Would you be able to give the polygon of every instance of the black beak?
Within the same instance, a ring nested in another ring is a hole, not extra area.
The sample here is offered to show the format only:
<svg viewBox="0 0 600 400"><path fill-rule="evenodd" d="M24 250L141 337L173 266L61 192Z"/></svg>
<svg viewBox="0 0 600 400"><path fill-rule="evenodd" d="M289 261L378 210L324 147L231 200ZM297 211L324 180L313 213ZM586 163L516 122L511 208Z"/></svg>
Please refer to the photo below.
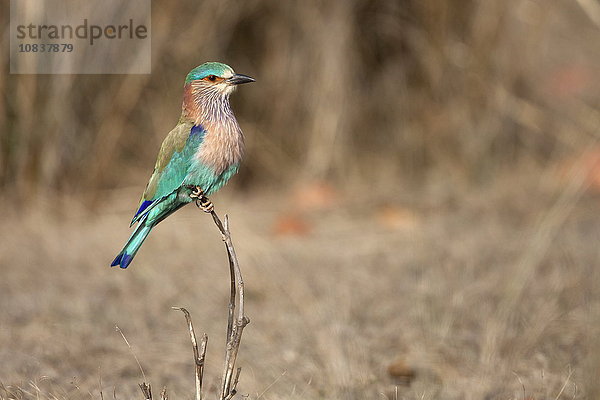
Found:
<svg viewBox="0 0 600 400"><path fill-rule="evenodd" d="M233 85L237 85L246 83L255 82L255 79L249 76L241 74L234 74L230 79L229 77L228 82Z"/></svg>

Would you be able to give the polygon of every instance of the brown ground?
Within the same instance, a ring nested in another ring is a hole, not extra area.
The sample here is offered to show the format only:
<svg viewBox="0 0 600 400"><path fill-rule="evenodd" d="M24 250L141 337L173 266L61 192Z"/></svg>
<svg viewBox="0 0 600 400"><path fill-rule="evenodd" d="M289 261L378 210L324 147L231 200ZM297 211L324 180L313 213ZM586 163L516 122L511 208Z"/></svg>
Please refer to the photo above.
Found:
<svg viewBox="0 0 600 400"><path fill-rule="evenodd" d="M480 190L435 185L415 192L397 187L371 197L349 191L315 200L312 210L296 210L278 193L233 196L231 188L214 198L218 212L228 211L247 290L247 313L251 319L243 339L239 363L243 368L239 391L259 399L557 399L594 398L597 393L599 300L600 279L594 271L598 263L600 231L598 196L573 184L558 183L549 175L514 174ZM136 384L143 381L136 362L114 326L122 328L156 391L166 384L173 399L193 397L193 360L183 317L169 307L186 306L191 312L198 330L210 334L206 385L215 385L221 368L228 290L226 259L218 233L208 217L189 205L155 229L129 270L109 269L108 265L128 235L127 225L138 190L113 191L93 214L79 203L64 201L50 213L48 203L24 215L5 210L0 231L0 382L0 398L98 398L101 378L104 397L123 399L141 399ZM388 371L409 377L391 377Z"/></svg>

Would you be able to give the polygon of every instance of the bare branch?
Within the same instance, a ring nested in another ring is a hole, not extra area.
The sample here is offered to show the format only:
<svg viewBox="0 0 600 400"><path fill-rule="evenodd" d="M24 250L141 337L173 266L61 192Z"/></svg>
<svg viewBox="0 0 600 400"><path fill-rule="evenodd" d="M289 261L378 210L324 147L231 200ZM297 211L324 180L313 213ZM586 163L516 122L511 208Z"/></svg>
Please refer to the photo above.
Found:
<svg viewBox="0 0 600 400"><path fill-rule="evenodd" d="M220 400L226 400L230 399L235 395L241 369L236 370L235 365L241 341L242 333L245 326L250 322L244 311L244 285L239 265L234 247L230 236L228 216L225 216L223 224L213 209L211 213L216 226L220 231L227 251L230 270L230 297L228 318L226 350L223 371L221 387Z"/></svg>
<svg viewBox="0 0 600 400"><path fill-rule="evenodd" d="M200 349L199 351L195 332L190 314L185 308L177 307L172 307L173 309L182 311L184 314L187 322L193 349L195 369L195 383L196 393L195 400L202 400L202 387L205 357L207 347L208 337L206 333L203 336Z"/></svg>

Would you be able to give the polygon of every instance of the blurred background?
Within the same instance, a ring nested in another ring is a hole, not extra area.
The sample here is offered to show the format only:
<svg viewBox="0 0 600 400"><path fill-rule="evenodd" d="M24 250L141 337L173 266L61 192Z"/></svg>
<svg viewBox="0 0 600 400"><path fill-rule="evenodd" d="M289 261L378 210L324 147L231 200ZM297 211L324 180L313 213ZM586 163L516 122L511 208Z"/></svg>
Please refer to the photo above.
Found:
<svg viewBox="0 0 600 400"><path fill-rule="evenodd" d="M142 380L137 365L113 325L122 327L156 390L165 384L175 397L190 397L193 389L193 364L184 322L169 306L186 306L200 330L210 333L208 372L217 381L223 347L228 287L226 260L218 234L208 217L189 206L171 217L154 231L128 271L107 268L129 234L128 223L149 176L162 139L179 119L184 75L202 62L219 60L258 80L234 93L231 104L246 136L247 154L239 175L213 199L219 214L230 213L233 234L247 283L247 311L251 319L242 343L240 392L255 398L423 399L598 398L600 283L598 272L600 228L600 129L600 4L595 0L466 0L230 1L152 1L152 75L8 75L8 58L0 66L0 202L4 214L0 226L0 398L100 397L99 390L138 397L136 383ZM8 1L0 4L4 54L8 54Z"/></svg>

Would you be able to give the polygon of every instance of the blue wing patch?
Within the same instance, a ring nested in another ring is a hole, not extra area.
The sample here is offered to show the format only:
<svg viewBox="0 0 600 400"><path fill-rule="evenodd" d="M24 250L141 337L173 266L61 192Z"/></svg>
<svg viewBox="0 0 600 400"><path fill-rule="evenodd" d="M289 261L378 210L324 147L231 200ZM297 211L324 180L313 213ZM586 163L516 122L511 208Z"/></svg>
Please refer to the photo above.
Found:
<svg viewBox="0 0 600 400"><path fill-rule="evenodd" d="M206 131L205 130L202 125L193 125L190 131L190 136L199 135L203 138Z"/></svg>
<svg viewBox="0 0 600 400"><path fill-rule="evenodd" d="M135 212L134 218L136 217L144 211L153 201L149 200L145 200L140 206L136 213Z"/></svg>

